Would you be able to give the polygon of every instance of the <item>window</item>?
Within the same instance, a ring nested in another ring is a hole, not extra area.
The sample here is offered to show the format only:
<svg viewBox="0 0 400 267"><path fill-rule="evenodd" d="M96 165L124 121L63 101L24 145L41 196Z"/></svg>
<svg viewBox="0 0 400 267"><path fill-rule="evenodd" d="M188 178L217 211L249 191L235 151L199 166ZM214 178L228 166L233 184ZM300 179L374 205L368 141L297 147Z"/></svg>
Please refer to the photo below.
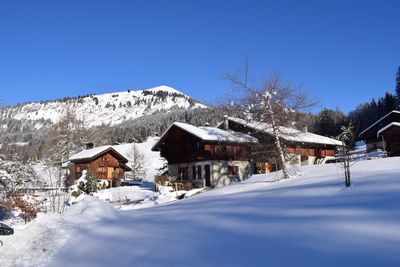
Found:
<svg viewBox="0 0 400 267"><path fill-rule="evenodd" d="M237 166L228 166L228 175L238 175L239 173L239 167Z"/></svg>
<svg viewBox="0 0 400 267"><path fill-rule="evenodd" d="M82 170L81 169L78 165L75 170L77 174L78 173Z"/></svg>
<svg viewBox="0 0 400 267"><path fill-rule="evenodd" d="M97 170L97 172L102 173L106 173L107 172L107 168L103 167L98 167Z"/></svg>
<svg viewBox="0 0 400 267"><path fill-rule="evenodd" d="M189 176L188 178L188 167L179 167L178 170L178 178L181 180L188 180Z"/></svg>
<svg viewBox="0 0 400 267"><path fill-rule="evenodd" d="M196 166L192 166L192 179L195 180L196 178Z"/></svg>
<svg viewBox="0 0 400 267"><path fill-rule="evenodd" d="M201 166L197 166L197 179L202 179L202 170L201 172L202 168Z"/></svg>

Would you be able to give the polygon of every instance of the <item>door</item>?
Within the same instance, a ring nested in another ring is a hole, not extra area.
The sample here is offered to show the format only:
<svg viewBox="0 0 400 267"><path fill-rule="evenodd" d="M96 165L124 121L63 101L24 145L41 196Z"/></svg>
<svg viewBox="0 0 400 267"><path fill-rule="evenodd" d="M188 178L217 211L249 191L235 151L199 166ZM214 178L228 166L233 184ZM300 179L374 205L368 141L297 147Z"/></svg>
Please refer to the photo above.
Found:
<svg viewBox="0 0 400 267"><path fill-rule="evenodd" d="M205 186L211 186L210 171L210 165L208 164L204 166L205 176Z"/></svg>
<svg viewBox="0 0 400 267"><path fill-rule="evenodd" d="M113 174L114 168L110 167L108 167L107 170L107 177L108 179L112 179L113 178Z"/></svg>

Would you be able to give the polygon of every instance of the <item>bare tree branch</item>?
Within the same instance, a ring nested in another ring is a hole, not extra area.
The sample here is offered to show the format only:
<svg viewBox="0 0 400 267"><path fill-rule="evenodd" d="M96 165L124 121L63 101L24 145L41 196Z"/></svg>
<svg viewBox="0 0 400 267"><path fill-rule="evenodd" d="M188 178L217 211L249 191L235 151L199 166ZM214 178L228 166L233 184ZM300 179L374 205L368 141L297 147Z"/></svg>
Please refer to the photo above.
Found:
<svg viewBox="0 0 400 267"><path fill-rule="evenodd" d="M278 160L282 169L284 178L289 178L289 173L286 166L288 160L283 147L280 127L286 125L297 117L293 115L316 105L316 101L310 99L306 93L302 92L299 88L283 82L280 78L279 74L274 73L268 78L263 81L260 86L253 86L248 83L248 65L244 65L245 76L243 80L239 74L226 74L225 78L231 85L234 88L244 91L244 95L235 101L235 106L248 116L248 120L257 121L271 128L273 133L275 151L278 156Z"/></svg>

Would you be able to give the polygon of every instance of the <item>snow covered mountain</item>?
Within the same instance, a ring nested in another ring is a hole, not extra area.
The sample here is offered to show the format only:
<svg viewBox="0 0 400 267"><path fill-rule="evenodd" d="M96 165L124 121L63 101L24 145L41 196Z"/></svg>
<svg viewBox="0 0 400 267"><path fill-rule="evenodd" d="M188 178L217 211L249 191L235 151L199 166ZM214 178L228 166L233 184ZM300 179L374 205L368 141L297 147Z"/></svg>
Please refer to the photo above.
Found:
<svg viewBox="0 0 400 267"><path fill-rule="evenodd" d="M53 101L37 102L22 104L6 107L0 109L0 119L4 120L9 119L31 121L36 122L35 127L41 129L44 119L56 124L67 110L71 110L75 111L77 118L83 120L88 128L89 127L105 124L115 125L130 119L134 119L145 115L149 115L162 110L168 111L175 108L189 109L196 108L206 108L207 106L197 101L173 88L166 86L158 86L158 87L142 90L129 90L122 92L118 92L72 98L67 98ZM8 127L5 124L0 127Z"/></svg>

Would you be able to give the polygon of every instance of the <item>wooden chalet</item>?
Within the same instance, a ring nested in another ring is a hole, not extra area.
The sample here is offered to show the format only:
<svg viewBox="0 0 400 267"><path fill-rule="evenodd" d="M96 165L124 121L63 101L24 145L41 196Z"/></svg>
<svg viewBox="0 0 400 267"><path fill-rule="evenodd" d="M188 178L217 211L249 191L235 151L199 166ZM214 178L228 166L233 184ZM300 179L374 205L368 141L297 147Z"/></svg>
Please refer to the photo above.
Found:
<svg viewBox="0 0 400 267"><path fill-rule="evenodd" d="M363 131L359 135L360 139L365 140L367 149L367 152L370 152L378 150L386 151L389 156L400 156L400 111L396 111L394 110L384 116Z"/></svg>
<svg viewBox="0 0 400 267"><path fill-rule="evenodd" d="M279 127L281 134L281 139L282 145L286 153L286 156L290 158L292 162L298 165L308 165L325 163L326 159L333 159L335 156L335 148L342 143L337 140L305 131L300 131L293 128ZM265 123L258 122L254 121L250 122L237 118L225 117L224 120L218 127L223 129L227 129L248 134L258 139L259 143L253 145L252 149L254 162L254 173L266 173L278 170L281 168L278 163L278 156L275 151L275 142L271 126Z"/></svg>
<svg viewBox="0 0 400 267"><path fill-rule="evenodd" d="M70 157L69 161L71 162L70 170L69 183L72 184L81 177L83 170L87 170L91 174L95 175L96 179L100 180L104 180L108 181L109 187L114 187L119 186L121 180L124 176L124 172L132 170L125 164L128 163L128 159L115 150L112 146L102 146L89 149L86 149Z"/></svg>
<svg viewBox="0 0 400 267"><path fill-rule="evenodd" d="M248 135L231 131L227 131L212 127L198 127L184 123L174 122L166 131L152 148L153 151L160 151L162 157L166 158L168 162L169 176L178 181L185 182L189 182L195 187L205 187L203 186L218 187L246 179L251 173L250 165L251 155L251 148L250 144L258 142L257 139Z"/></svg>

